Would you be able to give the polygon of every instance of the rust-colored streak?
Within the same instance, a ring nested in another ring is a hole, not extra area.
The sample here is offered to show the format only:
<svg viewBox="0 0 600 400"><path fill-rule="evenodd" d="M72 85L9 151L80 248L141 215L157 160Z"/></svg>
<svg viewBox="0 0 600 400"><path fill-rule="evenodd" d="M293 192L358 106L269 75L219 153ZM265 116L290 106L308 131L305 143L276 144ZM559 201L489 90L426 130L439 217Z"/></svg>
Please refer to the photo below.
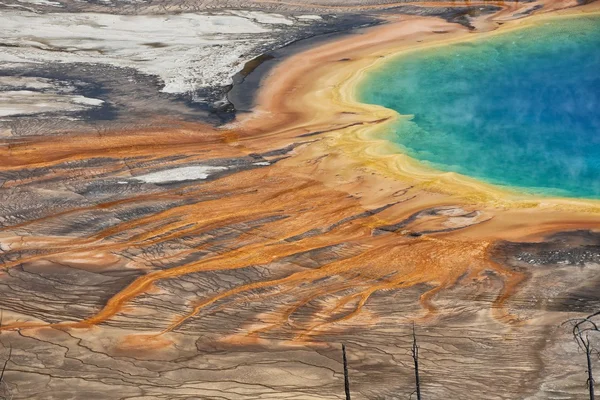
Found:
<svg viewBox="0 0 600 400"><path fill-rule="evenodd" d="M147 337L157 349L170 345L169 332L198 326L198 321L221 312L244 309L249 320L241 321L235 334L258 339L278 334L292 341L318 340L319 335L354 324L373 324L378 316L367 316L371 302L384 293L411 291L419 311L410 316L427 322L445 311L438 300L449 289L487 277L489 270L502 288L491 293L490 313L500 323L515 324L520 320L506 309L507 302L519 289L526 276L491 260L490 251L498 240L529 239L560 230L599 226L600 214L565 202L545 208L531 200L532 206L525 214L523 201L516 206L490 202L452 190L443 191L406 178L385 163L391 158L361 146L359 131L388 122L389 113L346 103L342 92L322 93L337 90L355 69L363 69L389 47L439 40L441 27L453 41L471 35L468 29L436 19L407 17L408 24L387 26L311 50L279 65L259 95L258 113L239 119L234 126L218 129L199 124L174 122L175 127L33 138L5 142L0 146L1 172L11 173L10 187L36 188L52 182L104 182L166 169L218 161L233 168L213 179L140 186L109 196L49 205L39 213L6 222L0 231L4 274L16 267L44 268L49 265L102 270L102 265L137 271L137 277L118 287L103 304L87 305L87 318L65 317L63 322L52 323L26 316L2 323L1 330L53 327L88 328L108 323L117 324L144 308L142 299L172 296L179 308L165 307L159 320L141 336L134 335L123 341L122 346L138 349ZM167 285L193 275L198 289L176 291ZM342 56L353 60L342 69L338 63ZM99 168L88 161L105 159ZM264 306L259 312L251 307L258 303ZM247 167L236 170L232 166L243 163Z"/></svg>

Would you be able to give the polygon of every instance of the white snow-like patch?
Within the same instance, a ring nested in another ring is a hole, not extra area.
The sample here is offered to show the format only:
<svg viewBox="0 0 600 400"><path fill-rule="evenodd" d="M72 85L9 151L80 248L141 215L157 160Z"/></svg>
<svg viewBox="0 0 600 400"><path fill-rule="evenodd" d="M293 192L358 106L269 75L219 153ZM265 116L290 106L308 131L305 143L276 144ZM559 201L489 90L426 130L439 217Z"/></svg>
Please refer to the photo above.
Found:
<svg viewBox="0 0 600 400"><path fill-rule="evenodd" d="M231 14L237 15L246 18L250 19L262 24L274 24L293 25L293 21L290 20L282 15L278 14L274 14L266 13L258 11L231 11Z"/></svg>
<svg viewBox="0 0 600 400"><path fill-rule="evenodd" d="M253 164L253 165L260 166L266 166L271 165L270 162L256 162L254 163Z"/></svg>
<svg viewBox="0 0 600 400"><path fill-rule="evenodd" d="M99 106L103 104L104 103L101 99L90 98L82 96L71 96L73 102L84 105L95 106Z"/></svg>
<svg viewBox="0 0 600 400"><path fill-rule="evenodd" d="M79 95L75 95L55 93L44 93L27 90L18 90L16 91L4 91L0 92L0 117L4 117L12 115L29 115L49 112L82 111L91 107L102 105L103 101L99 99L89 98Z"/></svg>
<svg viewBox="0 0 600 400"><path fill-rule="evenodd" d="M120 67L134 68L144 73L159 76L164 83L163 92L172 93L192 92L200 88L231 84L233 75L243 68L245 63L256 56L256 49L277 39L269 33L279 24L291 24L291 21L281 15L251 12L252 18L229 14L223 15L190 14L166 15L145 15L131 16L91 13L37 13L10 10L0 13L0 41L6 45L0 48L0 62L19 63L30 62L45 63L49 62L72 63L79 62L108 64Z"/></svg>
<svg viewBox="0 0 600 400"><path fill-rule="evenodd" d="M5 87L12 88L16 88L37 89L39 90L44 89L51 89L55 87L55 85L52 80L44 78L34 77L10 76L0 76L0 89Z"/></svg>
<svg viewBox="0 0 600 400"><path fill-rule="evenodd" d="M227 167L201 166L188 166L186 167L182 167L164 170L134 177L135 179L143 181L147 183L159 183L174 182L192 180L202 180L207 178L212 174L219 171L227 170Z"/></svg>
<svg viewBox="0 0 600 400"><path fill-rule="evenodd" d="M317 15L299 15L301 16L296 16L297 19L304 20L322 20L322 17L321 17Z"/></svg>
<svg viewBox="0 0 600 400"><path fill-rule="evenodd" d="M48 0L16 0L20 3L25 3L37 5L48 6L59 7L63 7L63 5L59 2Z"/></svg>
<svg viewBox="0 0 600 400"><path fill-rule="evenodd" d="M33 12L35 12L37 11L33 8L18 4L9 4L1 2L0 1L0 5L5 7L14 8L18 8L26 10Z"/></svg>

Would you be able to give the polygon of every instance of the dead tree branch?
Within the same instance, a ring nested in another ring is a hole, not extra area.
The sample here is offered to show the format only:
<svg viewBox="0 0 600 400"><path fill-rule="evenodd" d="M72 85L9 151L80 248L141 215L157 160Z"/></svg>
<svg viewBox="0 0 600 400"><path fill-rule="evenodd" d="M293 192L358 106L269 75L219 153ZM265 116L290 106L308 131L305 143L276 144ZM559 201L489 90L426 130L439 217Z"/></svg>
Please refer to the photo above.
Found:
<svg viewBox="0 0 600 400"><path fill-rule="evenodd" d="M0 384L4 383L4 376L7 366L11 358L12 354L12 347L9 347L9 352L8 356L5 361L1 371L0 374Z"/></svg>
<svg viewBox="0 0 600 400"><path fill-rule="evenodd" d="M6 400L10 400L12 397L8 386L4 379L5 371L6 373L7 366L11 359L12 353L12 346L9 346L9 351L8 356L5 360L1 370L0 371L0 399ZM0 334L2 333L3 315L3 310L0 309Z"/></svg>
<svg viewBox="0 0 600 400"><path fill-rule="evenodd" d="M344 378L344 384L345 390L346 400L351 400L350 389L349 378L347 361L346 350L344 343L343 345L342 343L343 362Z"/></svg>
<svg viewBox="0 0 600 400"><path fill-rule="evenodd" d="M417 343L417 338L415 330L415 325L413 321L412 334L413 340L411 352L414 363L415 379L415 391L410 395L416 393L417 400L421 400L421 392L419 372L419 347Z"/></svg>
<svg viewBox="0 0 600 400"><path fill-rule="evenodd" d="M595 382L593 372L592 354L597 351L590 339L590 335L596 334L600 333L598 322L593 319L600 316L600 310L583 318L576 318L565 321L562 325L568 324L572 324L572 335L578 346L586 355L587 375L586 385L589 392L589 400L595 400Z"/></svg>

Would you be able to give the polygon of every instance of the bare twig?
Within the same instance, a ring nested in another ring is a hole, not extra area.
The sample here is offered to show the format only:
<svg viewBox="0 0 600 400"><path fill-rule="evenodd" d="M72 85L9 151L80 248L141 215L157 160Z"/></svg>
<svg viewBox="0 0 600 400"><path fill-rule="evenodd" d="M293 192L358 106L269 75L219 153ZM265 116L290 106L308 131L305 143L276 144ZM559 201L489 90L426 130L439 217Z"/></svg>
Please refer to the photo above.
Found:
<svg viewBox="0 0 600 400"><path fill-rule="evenodd" d="M6 373L7 366L11 359L12 355L12 346L9 346L9 351L8 356L5 360L1 370L0 371L0 399L6 400L10 400L12 397L8 386L4 379L5 371ZM3 319L3 311L4 310L0 309L0 334L2 333Z"/></svg>
<svg viewBox="0 0 600 400"><path fill-rule="evenodd" d="M5 391L8 395L8 386L7 386L5 381L4 380L4 375L8 364L11 358L12 354L12 346L9 346L9 351L8 356L4 362L4 363L0 372L0 388L5 387ZM0 331L1 333L2 321L2 316L3 318L2 310L0 310ZM0 393L0 398L6 399L10 397L10 396Z"/></svg>
<svg viewBox="0 0 600 400"><path fill-rule="evenodd" d="M589 392L589 400L595 400L595 381L593 375L592 353L600 355L593 345L590 339L590 334L596 333L600 332L598 324L592 319L600 315L600 311L599 311L582 318L571 319L566 321L561 325L572 324L572 334L579 348L585 353L586 357L587 371L586 369L587 376L586 385Z"/></svg>
<svg viewBox="0 0 600 400"><path fill-rule="evenodd" d="M3 367L0 373L0 383L3 383L4 381L4 374L6 370L8 362L10 361L12 354L12 346L10 346L9 349L9 353L7 358L4 363Z"/></svg>
<svg viewBox="0 0 600 400"><path fill-rule="evenodd" d="M351 400L348 369L345 345L343 343L342 345L343 360L344 380L344 384L345 390L346 400Z"/></svg>
<svg viewBox="0 0 600 400"><path fill-rule="evenodd" d="M417 343L417 338L415 330L415 325L413 320L413 327L412 332L413 340L411 352L412 352L412 357L414 362L415 380L415 390L413 393L416 393L417 400L421 400L421 390L420 386L419 367L419 347ZM412 392L410 396L412 397Z"/></svg>

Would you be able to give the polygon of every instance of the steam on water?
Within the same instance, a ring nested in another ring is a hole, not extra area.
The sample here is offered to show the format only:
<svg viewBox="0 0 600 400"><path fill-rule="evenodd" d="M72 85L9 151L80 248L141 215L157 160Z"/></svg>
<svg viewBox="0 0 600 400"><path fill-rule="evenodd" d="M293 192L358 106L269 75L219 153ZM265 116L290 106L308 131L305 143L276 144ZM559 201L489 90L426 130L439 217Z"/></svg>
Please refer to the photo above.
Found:
<svg viewBox="0 0 600 400"><path fill-rule="evenodd" d="M558 20L486 39L418 52L397 58L369 77L361 87L362 100L391 108L408 117L400 120L390 138L411 156L444 171L454 171L500 185L515 186L535 193L576 197L600 197L600 135L600 17L579 17Z"/></svg>

